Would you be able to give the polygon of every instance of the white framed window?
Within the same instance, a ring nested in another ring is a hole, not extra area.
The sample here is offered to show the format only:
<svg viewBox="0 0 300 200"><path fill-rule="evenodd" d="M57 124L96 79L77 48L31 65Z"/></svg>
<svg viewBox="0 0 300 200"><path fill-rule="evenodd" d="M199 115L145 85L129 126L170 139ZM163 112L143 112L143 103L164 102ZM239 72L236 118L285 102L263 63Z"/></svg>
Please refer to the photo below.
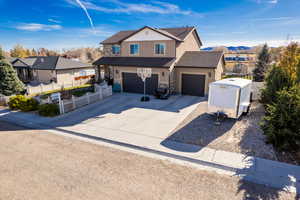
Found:
<svg viewBox="0 0 300 200"><path fill-rule="evenodd" d="M139 53L139 47L140 49L139 44L130 44L129 49L130 47L129 51L130 49L130 55L138 55Z"/></svg>
<svg viewBox="0 0 300 200"><path fill-rule="evenodd" d="M113 45L112 48L112 54L117 55L121 54L120 53L120 45Z"/></svg>
<svg viewBox="0 0 300 200"><path fill-rule="evenodd" d="M158 43L154 45L154 51L156 55L164 55L165 53L165 48L166 50L165 45L164 43Z"/></svg>

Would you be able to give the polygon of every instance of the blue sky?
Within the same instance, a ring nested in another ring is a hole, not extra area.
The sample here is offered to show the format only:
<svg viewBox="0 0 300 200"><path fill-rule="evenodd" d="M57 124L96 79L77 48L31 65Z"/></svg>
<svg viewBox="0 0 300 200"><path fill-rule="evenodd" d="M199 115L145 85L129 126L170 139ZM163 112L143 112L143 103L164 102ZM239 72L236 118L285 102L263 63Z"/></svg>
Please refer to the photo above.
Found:
<svg viewBox="0 0 300 200"><path fill-rule="evenodd" d="M136 29L146 25L156 27L196 26L205 46L234 45L247 45L251 46L267 42L272 46L284 45L289 40L300 41L300 14L299 10L300 0L175 0L151 0L147 1L135 0L24 0L0 0L0 45L7 50L16 44L21 44L28 48L35 48L44 47L58 50L79 47L97 47L102 40L120 30ZM86 7L88 13L84 12Z"/></svg>

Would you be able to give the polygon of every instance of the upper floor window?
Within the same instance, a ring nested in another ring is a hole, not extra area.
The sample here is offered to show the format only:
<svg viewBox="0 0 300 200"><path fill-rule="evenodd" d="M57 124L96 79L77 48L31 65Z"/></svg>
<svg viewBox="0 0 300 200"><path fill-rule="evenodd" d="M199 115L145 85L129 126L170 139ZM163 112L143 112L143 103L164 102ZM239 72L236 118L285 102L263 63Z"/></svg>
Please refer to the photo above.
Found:
<svg viewBox="0 0 300 200"><path fill-rule="evenodd" d="M120 53L120 45L113 45L112 48L112 54L117 55L121 54Z"/></svg>
<svg viewBox="0 0 300 200"><path fill-rule="evenodd" d="M165 44L161 43L159 44L155 44L155 54L164 55L165 53Z"/></svg>
<svg viewBox="0 0 300 200"><path fill-rule="evenodd" d="M138 55L139 53L139 44L130 44L130 55Z"/></svg>

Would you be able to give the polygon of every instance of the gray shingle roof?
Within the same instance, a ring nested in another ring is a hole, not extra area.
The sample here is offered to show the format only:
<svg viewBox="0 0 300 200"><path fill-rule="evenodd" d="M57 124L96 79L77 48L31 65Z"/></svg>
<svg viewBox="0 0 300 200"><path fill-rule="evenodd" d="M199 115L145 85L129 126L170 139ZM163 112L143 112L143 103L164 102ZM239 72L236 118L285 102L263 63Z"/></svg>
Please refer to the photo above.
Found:
<svg viewBox="0 0 300 200"><path fill-rule="evenodd" d="M188 34L196 28L194 27L188 27L170 28L153 28L146 26L142 28L137 30L121 31L108 38L102 42L100 43L103 44L114 44L119 43L132 35L145 28L149 28L174 39L179 41L183 41Z"/></svg>
<svg viewBox="0 0 300 200"><path fill-rule="evenodd" d="M10 62L11 63L12 63L18 58L13 57L9 57L5 59Z"/></svg>
<svg viewBox="0 0 300 200"><path fill-rule="evenodd" d="M16 67L29 67L33 69L46 70L56 70L69 69L82 68L91 67L92 65L69 59L58 56L36 56L38 57L20 58L17 61L13 62L13 66Z"/></svg>
<svg viewBox="0 0 300 200"><path fill-rule="evenodd" d="M102 42L100 43L105 44L113 44L121 42L124 38L126 38L135 32L135 30L130 30L132 31L121 31L108 38Z"/></svg>
<svg viewBox="0 0 300 200"><path fill-rule="evenodd" d="M170 67L175 60L175 58L171 57L103 57L93 63L95 65L103 65L122 66L126 66L145 67Z"/></svg>
<svg viewBox="0 0 300 200"><path fill-rule="evenodd" d="M175 36L181 39L182 40L184 40L189 33L196 28L194 27L184 27L180 28L162 28L160 29L166 31Z"/></svg>
<svg viewBox="0 0 300 200"><path fill-rule="evenodd" d="M221 59L224 59L224 53L221 51L188 51L184 53L184 54L177 63L175 67L188 67L207 68L216 68Z"/></svg>
<svg viewBox="0 0 300 200"><path fill-rule="evenodd" d="M32 58L18 58L14 59L10 61L14 67L31 67L34 63L36 59Z"/></svg>

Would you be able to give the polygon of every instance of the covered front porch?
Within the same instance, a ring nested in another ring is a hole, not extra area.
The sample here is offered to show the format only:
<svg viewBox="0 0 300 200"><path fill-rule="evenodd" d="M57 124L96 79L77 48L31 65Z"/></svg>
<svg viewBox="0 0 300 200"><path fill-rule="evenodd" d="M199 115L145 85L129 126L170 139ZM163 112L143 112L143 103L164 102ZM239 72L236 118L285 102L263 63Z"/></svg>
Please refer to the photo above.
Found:
<svg viewBox="0 0 300 200"><path fill-rule="evenodd" d="M146 57L102 57L97 61L93 64L97 65L97 78L98 82L106 81L115 88L119 88L120 92L139 93L143 93L143 89L144 87L143 82L137 74L137 68L151 68L152 73L151 77L146 79L146 90L148 94L152 94L158 88L170 88L171 76L170 68L173 64L176 58Z"/></svg>
<svg viewBox="0 0 300 200"><path fill-rule="evenodd" d="M16 67L17 74L20 80L25 83L30 83L28 82L33 81L34 78L32 70L28 67Z"/></svg>

